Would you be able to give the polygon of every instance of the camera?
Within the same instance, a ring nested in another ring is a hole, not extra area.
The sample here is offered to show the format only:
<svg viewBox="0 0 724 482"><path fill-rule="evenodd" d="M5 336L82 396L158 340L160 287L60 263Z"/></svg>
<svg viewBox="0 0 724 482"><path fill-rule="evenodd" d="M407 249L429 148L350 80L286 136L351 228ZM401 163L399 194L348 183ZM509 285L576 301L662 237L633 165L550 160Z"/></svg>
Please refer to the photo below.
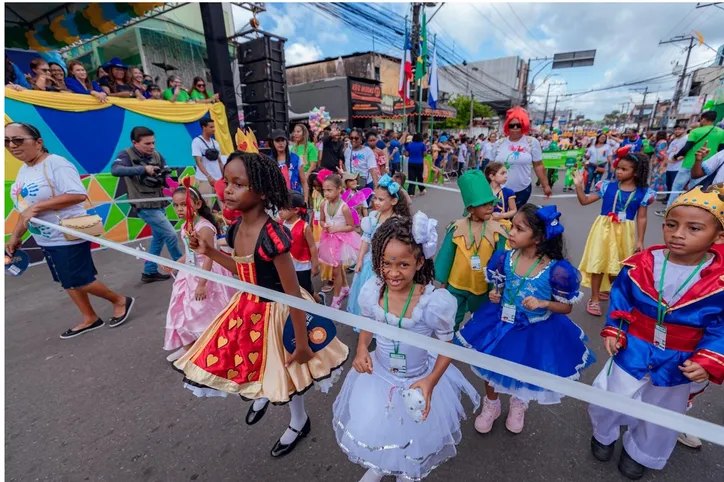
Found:
<svg viewBox="0 0 724 482"><path fill-rule="evenodd" d="M164 186L166 177L170 176L172 171L168 167L163 167L157 166L153 175L143 175L140 180L142 184L148 187L153 188L160 188Z"/></svg>

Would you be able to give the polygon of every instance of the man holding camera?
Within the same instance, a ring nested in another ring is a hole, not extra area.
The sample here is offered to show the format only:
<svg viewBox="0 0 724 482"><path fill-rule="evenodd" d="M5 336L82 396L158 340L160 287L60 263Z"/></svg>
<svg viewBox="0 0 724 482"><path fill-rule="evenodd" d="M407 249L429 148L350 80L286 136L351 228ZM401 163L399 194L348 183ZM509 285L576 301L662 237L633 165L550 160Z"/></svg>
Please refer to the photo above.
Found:
<svg viewBox="0 0 724 482"><path fill-rule="evenodd" d="M215 132L215 125L213 120L209 118L204 118L199 121L202 129L202 134L192 140L191 148L196 164L196 171L195 176L198 183L198 188L202 195L206 195L215 193L215 183L223 178L223 164L220 152L220 147L213 137ZM206 203L212 210L214 202L212 198L205 198Z"/></svg>
<svg viewBox="0 0 724 482"><path fill-rule="evenodd" d="M155 137L153 131L145 127L134 127L131 132L132 147L122 150L112 165L111 173L115 176L125 178L129 199L150 199L162 197L166 178L170 172L161 154L155 151ZM165 209L168 205L167 201L132 202L139 216L152 230L152 239L149 249L149 254L160 255L165 244L173 260L181 258L182 254L178 246L178 241L176 232L166 216ZM159 273L157 264L152 262L145 262L141 281L147 283L166 280L171 277L167 274Z"/></svg>

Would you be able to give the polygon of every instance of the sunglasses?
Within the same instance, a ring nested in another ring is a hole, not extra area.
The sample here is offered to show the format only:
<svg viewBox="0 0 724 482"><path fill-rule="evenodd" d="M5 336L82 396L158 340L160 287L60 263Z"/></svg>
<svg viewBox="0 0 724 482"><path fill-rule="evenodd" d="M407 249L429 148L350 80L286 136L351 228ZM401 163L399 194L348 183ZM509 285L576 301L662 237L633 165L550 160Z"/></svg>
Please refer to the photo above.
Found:
<svg viewBox="0 0 724 482"><path fill-rule="evenodd" d="M509 128L514 129L521 129L521 124L509 124Z"/></svg>
<svg viewBox="0 0 724 482"><path fill-rule="evenodd" d="M9 146L11 142L16 146L22 146L26 140L35 140L35 138L31 137L13 137L11 138L5 138L4 140L5 144L5 148Z"/></svg>
<svg viewBox="0 0 724 482"><path fill-rule="evenodd" d="M200 83L195 85L198 87L205 87L205 84L204 83Z"/></svg>

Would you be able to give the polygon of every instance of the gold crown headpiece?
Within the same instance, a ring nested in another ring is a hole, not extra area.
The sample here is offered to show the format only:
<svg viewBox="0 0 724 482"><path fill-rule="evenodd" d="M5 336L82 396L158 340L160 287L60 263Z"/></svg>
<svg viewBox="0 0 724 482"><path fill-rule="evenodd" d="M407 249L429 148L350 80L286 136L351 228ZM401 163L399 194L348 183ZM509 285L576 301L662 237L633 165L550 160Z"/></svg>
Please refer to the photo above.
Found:
<svg viewBox="0 0 724 482"><path fill-rule="evenodd" d="M251 128L247 128L245 133L244 129L238 128L236 134L235 138L238 150L249 153L259 153L257 140L253 131Z"/></svg>
<svg viewBox="0 0 724 482"><path fill-rule="evenodd" d="M680 206L694 206L709 211L721 224L724 228L724 201L720 196L724 196L724 184L717 184L711 186L706 193L700 186L678 196L667 210L665 215L668 215L669 211L675 207Z"/></svg>

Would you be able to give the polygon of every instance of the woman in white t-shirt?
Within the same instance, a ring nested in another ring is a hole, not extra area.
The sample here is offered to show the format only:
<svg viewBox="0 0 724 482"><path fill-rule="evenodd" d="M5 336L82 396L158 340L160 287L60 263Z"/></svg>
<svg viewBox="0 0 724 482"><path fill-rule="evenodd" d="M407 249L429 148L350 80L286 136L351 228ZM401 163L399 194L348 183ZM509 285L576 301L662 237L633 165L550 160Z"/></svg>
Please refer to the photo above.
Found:
<svg viewBox="0 0 724 482"><path fill-rule="evenodd" d="M76 167L63 157L48 153L38 129L29 124L12 123L5 126L5 146L11 154L23 163L11 188L11 197L16 210L21 214L6 246L6 252L12 255L21 245L24 234L29 231L37 245L41 248L54 280L61 284L82 314L82 321L61 335L62 339L71 338L101 327L106 324L96 313L88 298L90 294L107 300L113 304L113 316L109 320L109 327L119 326L127 320L134 303L134 298L122 296L112 291L95 277L97 273L91 255L90 242L83 240L67 240L61 231L30 222L31 217L59 225L59 220L86 215L83 205L87 195Z"/></svg>
<svg viewBox="0 0 724 482"><path fill-rule="evenodd" d="M379 173L374 152L368 146L363 144L363 137L361 131L354 129L350 134L350 146L346 148L344 153L346 170L354 174L358 174L360 179L359 186L374 188L379 177Z"/></svg>
<svg viewBox="0 0 724 482"><path fill-rule="evenodd" d="M592 185L596 185L601 179L606 172L608 164L612 161L612 152L608 142L608 136L604 133L602 133L596 138L595 142L588 147L584 156L586 160L586 167L588 175L587 181L585 187L585 193L590 195L590 189Z"/></svg>
<svg viewBox="0 0 724 482"><path fill-rule="evenodd" d="M550 196L552 192L548 182L542 160L542 149L538 140L526 135L530 128L530 122L527 112L522 108L518 106L508 110L504 130L506 136L498 141L495 146L495 161L504 163L508 170L508 180L505 186L516 193L516 204L518 209L527 203L532 192L531 167L533 167L546 196Z"/></svg>

